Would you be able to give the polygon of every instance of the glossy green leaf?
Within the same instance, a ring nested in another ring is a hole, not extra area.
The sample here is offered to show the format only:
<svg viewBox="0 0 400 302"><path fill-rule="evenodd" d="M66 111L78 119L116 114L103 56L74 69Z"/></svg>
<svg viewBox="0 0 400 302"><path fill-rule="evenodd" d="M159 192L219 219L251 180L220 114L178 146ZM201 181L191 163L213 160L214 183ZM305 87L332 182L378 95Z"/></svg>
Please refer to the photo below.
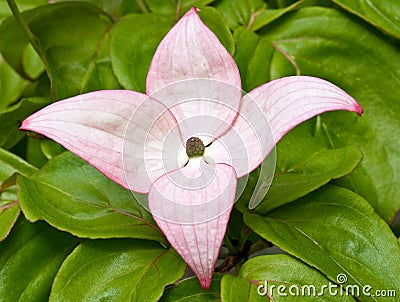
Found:
<svg viewBox="0 0 400 302"><path fill-rule="evenodd" d="M48 6L41 12L29 23L34 33L38 36L45 58L54 93L57 98L62 98L93 90L118 88L119 86L113 74L108 53L109 40L108 33L113 24L108 16L101 11L92 6L81 3L62 3ZM58 27L51 26L56 19ZM53 37L49 41L48 37ZM48 23L47 27L43 26Z"/></svg>
<svg viewBox="0 0 400 302"><path fill-rule="evenodd" d="M13 174L17 172L23 175L28 176L32 174L38 170L19 157L5 150L0 148L0 184Z"/></svg>
<svg viewBox="0 0 400 302"><path fill-rule="evenodd" d="M5 150L0 148L0 241L4 240L8 235L15 223L20 213L20 209L16 195L15 180L15 172L28 176L34 173L37 169L26 162L17 156Z"/></svg>
<svg viewBox="0 0 400 302"><path fill-rule="evenodd" d="M63 147L59 144L54 141L49 139L45 139L45 140L40 141L40 147L43 154L47 159L51 159L56 156L60 154L65 151L65 148Z"/></svg>
<svg viewBox="0 0 400 302"><path fill-rule="evenodd" d="M5 241L0 243L0 294L1 300L6 302L19 301L27 301L38 302L47 301L49 296L53 280L58 270L65 258L73 249L77 243L77 239L68 234L60 232L50 227L43 222L31 224L21 217L9 237Z"/></svg>
<svg viewBox="0 0 400 302"><path fill-rule="evenodd" d="M220 296L220 283L223 276L222 274L215 273L214 275L209 289L206 290L202 289L197 278L193 277L188 278L181 281L177 284L166 289L162 297L159 301L162 302L211 302L218 301Z"/></svg>
<svg viewBox="0 0 400 302"><path fill-rule="evenodd" d="M30 177L18 177L18 184L19 188L18 195L21 207L28 220L33 221L43 219L55 227L81 237L96 238L129 237L151 239L165 242L165 238L155 224L151 216L133 197L130 191L125 189L113 182L81 159L71 153L67 152L52 159L39 171Z"/></svg>
<svg viewBox="0 0 400 302"><path fill-rule="evenodd" d="M295 200L317 189L331 180L339 178L352 172L362 160L362 154L358 148L354 146L350 146L337 149L333 149L329 148L329 143L321 132L320 125L320 118L314 118L297 126L284 136L277 146L277 154L273 155L274 149L261 165L259 170L251 174L249 180L248 185L243 195L236 206L240 211L246 211L248 206L251 210L254 204L259 206L255 207L255 212L259 214L265 214L269 211L284 204ZM297 152L293 152L294 145Z"/></svg>
<svg viewBox="0 0 400 302"><path fill-rule="evenodd" d="M311 154L301 159L301 161L281 168L275 175L270 188L262 202L256 209L256 213L261 214L265 214L272 209L276 208L284 204L295 200L317 189L332 180L351 173L357 166L361 162L362 156L361 152L353 146L336 149L324 149ZM260 196L264 196L263 186L258 190L256 189L252 197L256 199Z"/></svg>
<svg viewBox="0 0 400 302"><path fill-rule="evenodd" d="M55 279L50 297L50 301L143 301L157 301L161 296L165 286L174 282L183 276L185 271L185 264L173 250L167 250L157 243L148 241L119 239L119 240L88 241L78 246L63 264Z"/></svg>
<svg viewBox="0 0 400 302"><path fill-rule="evenodd" d="M4 240L7 237L18 218L20 213L20 209L17 197L16 190L16 185L17 173L13 173L13 174L3 181L0 186L0 241Z"/></svg>
<svg viewBox="0 0 400 302"><path fill-rule="evenodd" d="M310 6L314 4L315 0L299 0L288 6L283 8L274 9L268 8L270 9L260 9L251 15L249 24L248 24L247 28L251 30L256 31L276 20L282 16L292 11L303 7Z"/></svg>
<svg viewBox="0 0 400 302"><path fill-rule="evenodd" d="M345 274L348 281L346 284L362 286L369 285L376 289L389 289L400 290L400 280L395 278L388 278L388 276L396 276L400 270L400 247L395 237L385 222L376 214L368 203L358 195L344 188L333 186L327 186L312 193L301 199L274 210L263 216L248 213L244 215L245 222L258 234L284 250L317 268L334 282L339 274ZM363 295L361 301L377 301L372 297Z"/></svg>
<svg viewBox="0 0 400 302"><path fill-rule="evenodd" d="M247 261L241 268L237 277L230 275L225 275L221 284L221 297L223 302L234 301L242 302L249 301L266 301L270 297L274 299L273 301L356 301L350 296L342 295L330 295L328 286L332 283L319 272L300 261L287 255L279 254L281 255L274 255L258 256ZM336 289L339 292L338 286Z"/></svg>
<svg viewBox="0 0 400 302"><path fill-rule="evenodd" d="M304 122L295 127L280 140L277 145L277 170L280 171L296 165L311 155L322 151L331 149L332 151L330 144L325 135L324 131L321 126L321 115ZM294 144L298 147L294 153L293 148Z"/></svg>
<svg viewBox="0 0 400 302"><path fill-rule="evenodd" d="M116 79L112 79L113 75L107 53L107 49L103 50L103 46L107 47L107 35L113 24L109 16L96 7L85 3L69 2L65 3L57 3L36 8L23 14L29 27L38 40L40 45L41 55L52 83L53 92L56 98L60 99L91 90L115 88ZM19 69L22 69L19 62L23 51L28 43L15 20L11 18L0 27L0 33L2 37L0 44L0 49L5 57Z"/></svg>
<svg viewBox="0 0 400 302"><path fill-rule="evenodd" d="M141 1L123 0L103 1L105 0L79 0L82 2L87 2L97 6L114 18L117 18L123 15L131 13L137 13L141 11ZM77 0L58 0L55 2L65 2L70 1L72 2Z"/></svg>
<svg viewBox="0 0 400 302"><path fill-rule="evenodd" d="M352 13L360 17L378 28L391 35L397 38L400 38L400 2L391 0L333 0L333 2L337 4Z"/></svg>
<svg viewBox="0 0 400 302"><path fill-rule="evenodd" d="M235 48L234 40L229 28L225 23L223 17L219 11L214 8L210 7L204 7L199 13L199 15L208 28L216 35L227 50L233 55Z"/></svg>
<svg viewBox="0 0 400 302"><path fill-rule="evenodd" d="M81 86L81 92L91 91L105 89L119 89L121 86L118 81L112 70L111 63L111 59L109 54L110 42L111 40L110 35L107 34L101 42L101 46L96 56L96 61L90 66L87 74L85 80L86 80L85 84Z"/></svg>
<svg viewBox="0 0 400 302"><path fill-rule="evenodd" d="M233 1L227 0L217 1L216 7L221 11L229 26L233 30L241 28L256 31L274 21L285 14L295 9L303 7L307 5L312 5L314 0L302 0L296 1L292 4L286 7L277 9L271 8L262 0L241 0Z"/></svg>
<svg viewBox="0 0 400 302"><path fill-rule="evenodd" d="M0 36L2 37L0 40L0 51L3 56L16 71L22 76L28 78L28 76L24 74L24 70L22 66L22 55L24 48L28 45L28 41L23 32L16 22L14 17L9 17L1 23L0 28Z"/></svg>
<svg viewBox="0 0 400 302"><path fill-rule="evenodd" d="M131 14L121 18L119 23L115 25L111 32L112 39L110 49L113 70L122 86L126 89L145 92L145 82L151 60L158 45L171 26L172 24L171 20L156 15L150 14L143 15L137 14Z"/></svg>
<svg viewBox="0 0 400 302"><path fill-rule="evenodd" d="M16 196L15 190L11 189L7 189L9 190L0 191L0 241L4 240L9 234L20 214L20 208Z"/></svg>
<svg viewBox="0 0 400 302"><path fill-rule="evenodd" d="M164 14L170 15L176 18L178 18L188 11L188 10L194 6L199 7L210 3L216 0L158 0L144 0L150 10L155 13Z"/></svg>
<svg viewBox="0 0 400 302"><path fill-rule="evenodd" d="M249 209L253 209L259 205L263 200L269 190L276 173L276 148L273 148L269 154L264 160L259 167L258 179L253 190L248 206Z"/></svg>
<svg viewBox="0 0 400 302"><path fill-rule="evenodd" d="M241 76L242 86L242 90L249 92L250 90L248 89L247 72L249 67L249 63L253 57L253 55L259 42L261 38L260 36L256 34L252 31L245 29L241 27L234 32L234 39L236 46L235 54L234 55L234 59L238 67Z"/></svg>
<svg viewBox="0 0 400 302"><path fill-rule="evenodd" d="M15 1L20 11L24 11L30 9L40 5L47 4L48 1L44 0L17 0ZM4 18L12 15L12 13L6 1L7 0L1 0L0 3L0 21Z"/></svg>
<svg viewBox="0 0 400 302"><path fill-rule="evenodd" d="M153 14L131 14L122 18L119 23L115 25L111 32L112 37L110 50L113 69L119 81L125 89L145 92L146 80L149 67L153 56L158 45L176 20L167 17ZM215 9L211 7L205 7L199 14L202 19L219 38L226 48L233 54L234 49L234 43L232 35L225 24L221 14Z"/></svg>
<svg viewBox="0 0 400 302"><path fill-rule="evenodd" d="M44 69L43 62L34 49L29 45L28 40L21 28L13 16L12 16L3 21L0 27L0 34L2 38L0 41L0 50L4 57L17 72L22 76L30 80L36 79ZM23 15L27 18L34 16L36 9L25 12ZM38 5L37 4L32 6L34 7Z"/></svg>
<svg viewBox="0 0 400 302"><path fill-rule="evenodd" d="M24 74L28 76L29 79L37 79L40 75L45 69L43 63L41 59L31 44L27 44L24 48L22 52L22 58L21 56L22 63L22 67L24 71Z"/></svg>
<svg viewBox="0 0 400 302"><path fill-rule="evenodd" d="M235 277L237 276L226 274L221 282L221 301L226 302L247 302L251 301L258 302L265 301L267 298L258 294L257 291L251 290L252 286L246 279Z"/></svg>
<svg viewBox="0 0 400 302"><path fill-rule="evenodd" d="M262 33L265 37L258 43L253 59L249 65L247 82L256 86L277 77L288 75L288 65L294 74L293 62L302 74L312 75L324 78L338 85L359 101L365 112L362 117L346 112L331 112L323 115L321 126L332 147L346 146L356 143L364 155L363 163L347 178L346 185L369 201L378 213L386 220L390 221L400 207L399 188L391 184L400 182L400 113L400 104L397 97L399 91L400 71L397 67L400 63L400 51L375 31L358 23L344 14L332 9L322 8L307 8L298 11L266 28ZM287 64L281 64L284 59Z"/></svg>
<svg viewBox="0 0 400 302"><path fill-rule="evenodd" d="M283 8L290 5L297 0L264 0L267 4L270 7L275 9L278 8ZM319 0L321 1L323 0Z"/></svg>
<svg viewBox="0 0 400 302"><path fill-rule="evenodd" d="M246 81L244 84L248 92L264 83L271 81L273 79L271 76L271 70L275 67L271 65L272 56L275 50L274 46L274 42L266 38L259 38L261 39L254 40L251 46L249 46L250 53L246 56L251 59L247 64L247 70L246 72L247 76Z"/></svg>
<svg viewBox="0 0 400 302"><path fill-rule="evenodd" d="M26 158L28 162L37 167L40 168L45 164L47 163L48 159L43 153L42 150L41 145L42 139L46 140L48 139L41 136L38 136L37 137L35 133L29 133L29 135L26 140Z"/></svg>
<svg viewBox="0 0 400 302"><path fill-rule="evenodd" d="M230 28L234 30L241 26L249 28L254 21L254 17L260 13L266 11L266 4L261 0L241 0L235 1L223 0L217 2L216 6L221 12Z"/></svg>
<svg viewBox="0 0 400 302"><path fill-rule="evenodd" d="M23 99L14 105L0 111L0 123L1 127L0 136L0 146L9 149L21 140L26 134L18 129L20 127L23 120L31 114L41 108L50 103L50 100L42 98L34 97Z"/></svg>
<svg viewBox="0 0 400 302"><path fill-rule="evenodd" d="M0 54L0 110L2 110L14 102L20 97L28 83L15 72L9 64L5 61Z"/></svg>
<svg viewBox="0 0 400 302"><path fill-rule="evenodd" d="M23 96L26 98L35 97L41 97L50 100L54 99L53 98L51 91L51 85L50 80L48 77L47 73L42 73L24 92Z"/></svg>

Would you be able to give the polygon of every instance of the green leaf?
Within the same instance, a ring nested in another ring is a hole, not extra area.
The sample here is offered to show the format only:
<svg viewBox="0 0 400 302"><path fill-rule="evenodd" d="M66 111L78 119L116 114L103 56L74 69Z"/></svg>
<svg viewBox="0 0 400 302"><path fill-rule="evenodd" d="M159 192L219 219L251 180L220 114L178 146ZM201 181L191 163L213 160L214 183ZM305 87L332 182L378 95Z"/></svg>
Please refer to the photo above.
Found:
<svg viewBox="0 0 400 302"><path fill-rule="evenodd" d="M175 21L171 18L154 14L131 14L121 18L119 23L115 25L111 32L112 37L110 50L113 70L122 86L127 89L144 92L146 91L146 79L149 67L154 54L157 47ZM233 54L234 49L234 43L233 38L229 30L225 24L221 14L216 9L209 7L205 7L199 14L202 19L210 29L214 31L225 47Z"/></svg>
<svg viewBox="0 0 400 302"><path fill-rule="evenodd" d="M259 256L249 260L242 266L237 277L230 275L225 275L221 284L221 295L222 301L236 301L240 302L249 301L266 301L268 295L276 301L355 301L351 296L329 295L328 285L332 283L325 278L321 273L290 256L281 254L282 255L273 255Z"/></svg>
<svg viewBox="0 0 400 302"><path fill-rule="evenodd" d="M159 301L162 302L186 302L211 302L218 301L220 296L220 283L223 276L222 274L215 273L214 275L209 289L206 290L202 289L197 278L193 277L188 278L181 281L177 284L166 289L162 297Z"/></svg>
<svg viewBox="0 0 400 302"><path fill-rule="evenodd" d="M17 172L23 175L28 176L32 174L38 170L29 164L25 161L19 157L5 150L0 148L0 184L13 174Z"/></svg>
<svg viewBox="0 0 400 302"><path fill-rule="evenodd" d="M68 2L42 6L22 14L31 30L40 43L41 57L44 62L50 78L54 95L59 99L64 98L91 90L118 88L111 69L107 51L107 35L113 24L109 16L96 7L86 3ZM18 70L22 69L20 62L23 51L28 42L14 19L8 19L0 28L1 35L0 48L4 55Z"/></svg>
<svg viewBox="0 0 400 302"><path fill-rule="evenodd" d="M32 97L23 99L16 104L0 111L0 123L1 127L0 138L0 146L9 149L21 140L25 136L24 132L20 131L19 128L23 120L31 114L40 109L46 105L50 103L50 100L44 98Z"/></svg>
<svg viewBox="0 0 400 302"><path fill-rule="evenodd" d="M43 222L32 224L21 218L16 225L10 235L5 241L0 243L0 297L2 297L2 301L12 302L13 301L35 301L40 302L48 300L53 280L61 264L65 258L73 249L77 243L77 239L65 233L60 232L50 227Z"/></svg>
<svg viewBox="0 0 400 302"><path fill-rule="evenodd" d="M361 118L347 112L337 112L327 113L322 116L321 126L332 147L339 147L356 144L365 156L359 167L347 178L347 183L342 183L368 200L384 220L390 221L400 207L399 188L391 184L400 182L400 106L397 96L400 92L400 71L397 67L400 63L400 53L396 47L368 27L361 25L346 15L332 9L314 7L300 10L282 18L261 32L265 36L258 44L252 61L249 65L247 82L253 87L277 77L288 75L288 68L293 62L301 73L321 77L338 85L359 101L365 112ZM286 65L282 64L282 60L287 61ZM296 69L291 66L293 73Z"/></svg>
<svg viewBox="0 0 400 302"><path fill-rule="evenodd" d="M242 278L236 277L237 276L227 274L223 278L221 282L221 301L226 302L247 302L251 301L252 302L264 301L267 299L260 295L258 295L257 291L251 290L251 284L246 280Z"/></svg>
<svg viewBox="0 0 400 302"><path fill-rule="evenodd" d="M246 57L251 59L247 62L246 81L243 85L245 86L248 92L257 87L273 79L271 77L271 72L273 68L271 64L272 57L275 50L273 42L266 38L256 39L253 38L253 40ZM243 52L246 53L245 45L242 44ZM242 41L236 41L242 43L247 40ZM237 46L238 49L241 46Z"/></svg>
<svg viewBox="0 0 400 302"><path fill-rule="evenodd" d="M36 79L42 74L45 69L43 63L41 59L31 44L27 44L24 48L22 52L22 58L21 56L22 63L22 67L24 71L24 74L30 79Z"/></svg>
<svg viewBox="0 0 400 302"><path fill-rule="evenodd" d="M255 16L266 9L266 4L261 0L239 0L235 1L223 0L216 3L216 7L220 10L223 15L229 26L232 30L236 30L240 26L250 28Z"/></svg>
<svg viewBox="0 0 400 302"><path fill-rule="evenodd" d="M400 2L391 0L333 0L333 2L337 4L352 13L360 17L373 25L383 31L399 39L400 37Z"/></svg>
<svg viewBox="0 0 400 302"><path fill-rule="evenodd" d="M251 15L249 24L248 24L247 28L253 31L256 31L276 20L282 16L296 9L310 5L312 5L315 0L301 0L295 2L287 7L276 9L260 9L255 12Z"/></svg>
<svg viewBox="0 0 400 302"><path fill-rule="evenodd" d="M33 33L37 35L44 53L45 60L48 67L48 71L52 84L53 90L57 98L62 98L93 90L118 88L112 71L107 49L108 43L108 33L113 24L110 18L100 10L93 6L82 3L61 3L44 7L29 23ZM56 20L56 26L52 26Z"/></svg>
<svg viewBox="0 0 400 302"><path fill-rule="evenodd" d="M216 7L220 10L227 22L227 23L232 30L236 30L241 28L249 30L256 31L274 21L292 10L311 4L309 0L300 0L285 8L275 9L270 8L261 0L241 0L233 1L227 0L217 1Z"/></svg>
<svg viewBox="0 0 400 302"><path fill-rule="evenodd" d="M339 178L352 172L361 161L362 155L358 148L352 146L336 149L324 149L308 155L302 158L301 161L282 167L275 175L270 188L267 194L260 205L256 209L256 213L260 214L264 214L273 209L302 197L315 190L327 183L331 180ZM263 196L262 185L259 191L255 191L253 195L256 199L258 194Z"/></svg>
<svg viewBox="0 0 400 302"><path fill-rule="evenodd" d="M122 18L114 27L111 32L111 42L110 51L113 70L122 86L126 89L145 92L145 82L151 60L158 45L171 26L171 21L166 18L151 14L142 15L140 14L131 14Z"/></svg>
<svg viewBox="0 0 400 302"><path fill-rule="evenodd" d="M28 134L33 136L28 136L26 142L26 158L28 162L37 167L40 168L45 164L47 163L48 159L43 153L42 150L41 146L41 142L43 139L48 140L40 135L36 136L36 134Z"/></svg>
<svg viewBox="0 0 400 302"><path fill-rule="evenodd" d="M28 41L22 30L18 25L14 17L9 17L1 23L0 28L0 36L2 37L0 40L0 50L3 56L12 67L23 77L28 78L24 71L22 64L22 56L24 48L28 45Z"/></svg>
<svg viewBox="0 0 400 302"><path fill-rule="evenodd" d="M146 3L150 10L154 13L170 15L177 19L185 13L194 6L198 7L203 6L210 3L216 0L179 0L181 1L175 0L145 0Z"/></svg>
<svg viewBox="0 0 400 302"><path fill-rule="evenodd" d="M103 0L80 0L80 2L87 2L92 4L100 8L114 18L120 17L127 14L132 13L138 13L141 11L139 3L142 1L122 0L105 1ZM57 0L57 2L65 2L70 1L72 2L77 0Z"/></svg>
<svg viewBox="0 0 400 302"><path fill-rule="evenodd" d="M97 50L96 59L92 61L86 74L84 79L84 83L81 87L81 92L85 92L106 89L117 89L122 88L112 70L111 59L109 54L110 44L111 39L109 34L107 34L100 43L101 43L101 47Z"/></svg>
<svg viewBox="0 0 400 302"><path fill-rule="evenodd" d="M389 289L400 290L400 280L395 278L388 278L388 276L396 276L400 270L400 247L395 237L385 222L381 220L366 201L356 194L344 188L333 186L326 186L301 199L274 210L263 216L248 213L244 215L245 222L257 233L262 237L270 241L285 251L299 258L318 269L334 282L339 274L345 274L348 281L345 285L371 286L375 289ZM362 301L376 301L374 297L362 296Z"/></svg>
<svg viewBox="0 0 400 302"><path fill-rule="evenodd" d="M17 220L20 214L20 208L17 201L15 197L16 197L15 191L11 192L3 191L0 195L0 241L2 241L8 236L10 232Z"/></svg>
<svg viewBox="0 0 400 302"><path fill-rule="evenodd" d="M45 139L45 140L40 141L40 147L43 154L47 159L51 159L65 151L65 148L64 148L59 144L54 141L49 139Z"/></svg>
<svg viewBox="0 0 400 302"><path fill-rule="evenodd" d="M43 72L44 68L43 62L31 45L28 42L28 40L20 27L17 23L14 17L9 17L0 25L0 34L2 38L0 41L0 50L5 58L10 64L21 76L30 80L34 80ZM22 15L28 17L32 17L32 11L28 11ZM36 3L33 7L38 5L40 3Z"/></svg>
<svg viewBox="0 0 400 302"><path fill-rule="evenodd" d="M15 180L15 172L28 176L34 173L37 169L26 162L17 156L5 150L0 148L0 241L4 240L8 235L15 223L20 213L20 209L16 195Z"/></svg>
<svg viewBox="0 0 400 302"><path fill-rule="evenodd" d="M39 77L39 78L34 81L24 92L23 97L27 98L34 97L41 97L50 100L54 99L53 98L51 91L51 85L50 80L48 77L47 73L42 73Z"/></svg>
<svg viewBox="0 0 400 302"><path fill-rule="evenodd" d="M150 239L165 242L165 238L157 227L151 216L133 197L130 191L123 188L110 180L94 168L81 159L71 153L67 152L52 159L39 171L30 177L19 177L17 183L19 187L18 196L22 210L29 221L43 219L55 227L81 237L94 238L129 237Z"/></svg>
<svg viewBox="0 0 400 302"><path fill-rule="evenodd" d="M236 46L235 54L234 55L234 59L239 69L242 85L242 89L248 92L249 90L247 84L248 83L247 78L247 72L249 67L249 63L253 57L256 48L260 40L260 36L249 30L245 29L241 27L234 32L234 39Z"/></svg>
<svg viewBox="0 0 400 302"><path fill-rule="evenodd" d="M154 242L138 240L120 240L87 241L78 246L63 264L55 279L50 297L50 301L148 301L157 301L161 296L165 286L174 282L183 276L186 265L173 250L164 249L160 244Z"/></svg>
<svg viewBox="0 0 400 302"><path fill-rule="evenodd" d="M219 11L212 7L203 7L199 13L199 15L208 28L215 34L227 50L232 54L234 53L235 49L235 45L233 37L229 29L224 20L222 15Z"/></svg>
<svg viewBox="0 0 400 302"><path fill-rule="evenodd" d="M0 110L2 110L17 100L21 95L28 82L21 78L3 58L0 54Z"/></svg>
<svg viewBox="0 0 400 302"><path fill-rule="evenodd" d="M17 0L15 1L20 11L23 11L34 8L34 7L48 3L48 1L44 0ZM2 0L1 2L0 0L0 21L4 18L12 15L12 13L6 1Z"/></svg>
<svg viewBox="0 0 400 302"><path fill-rule="evenodd" d="M259 170L251 174L248 185L243 195L236 206L241 211L247 211L248 205L252 210L254 205L259 205L255 208L255 212L259 214L265 214L269 211L284 204L295 200L317 189L331 180L339 178L352 172L357 166L361 162L362 154L358 148L354 146L349 146L337 149L329 149L329 143L320 131L320 118L314 118L297 126L284 136L277 146L277 155L274 149L261 165ZM296 152L292 152L295 145Z"/></svg>
<svg viewBox="0 0 400 302"><path fill-rule="evenodd" d="M274 174L276 173L276 148L273 148L268 155L264 160L259 167L258 179L256 183L250 198L248 205L248 209L253 209L257 207L263 200L269 190L271 185L274 178Z"/></svg>

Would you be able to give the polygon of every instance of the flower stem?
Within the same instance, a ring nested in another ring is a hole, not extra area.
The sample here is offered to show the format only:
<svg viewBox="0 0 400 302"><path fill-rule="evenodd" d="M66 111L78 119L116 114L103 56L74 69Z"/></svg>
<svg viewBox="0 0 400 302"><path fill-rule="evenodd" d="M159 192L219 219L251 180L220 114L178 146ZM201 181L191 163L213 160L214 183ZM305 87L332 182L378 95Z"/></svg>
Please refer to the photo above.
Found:
<svg viewBox="0 0 400 302"><path fill-rule="evenodd" d="M39 42L37 38L32 32L28 26L25 20L22 16L14 0L7 0L7 2L13 14L29 41L40 56L41 53L40 46Z"/></svg>

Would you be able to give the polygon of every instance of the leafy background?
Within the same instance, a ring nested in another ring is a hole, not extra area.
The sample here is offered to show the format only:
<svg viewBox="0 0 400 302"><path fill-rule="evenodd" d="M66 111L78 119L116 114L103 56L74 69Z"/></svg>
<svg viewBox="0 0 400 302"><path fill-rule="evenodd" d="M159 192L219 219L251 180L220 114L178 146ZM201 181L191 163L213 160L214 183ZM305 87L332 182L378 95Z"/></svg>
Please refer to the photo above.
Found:
<svg viewBox="0 0 400 302"><path fill-rule="evenodd" d="M5 0L0 0L0 301L266 301L267 297L257 295L257 286L266 280L273 285L322 285L337 281L337 274L346 274L346 285L372 286L371 295L350 296L294 297L274 296L275 301L355 301L397 301L400 294L400 223L396 216L400 206L400 2L395 0L185 0L110 0L64 1L24 0L16 1L31 35L29 39L12 14ZM232 214L217 270L209 291L202 290L196 279L185 274L185 264L169 245L149 214L135 200L146 196L133 195L109 180L93 168L52 141L33 133L23 133L17 129L23 119L51 102L88 91L119 88L144 91L146 74L153 54L159 42L178 19L193 5L201 8L200 16L232 54L241 72L244 91L273 79L297 74L318 76L339 85L360 102L365 112L362 118L347 112L325 113L293 129L277 146L277 169L271 188L258 207L251 211L247 207L249 200L264 197L266 178L262 168L254 171ZM397 297L377 297L375 290L396 290Z"/></svg>

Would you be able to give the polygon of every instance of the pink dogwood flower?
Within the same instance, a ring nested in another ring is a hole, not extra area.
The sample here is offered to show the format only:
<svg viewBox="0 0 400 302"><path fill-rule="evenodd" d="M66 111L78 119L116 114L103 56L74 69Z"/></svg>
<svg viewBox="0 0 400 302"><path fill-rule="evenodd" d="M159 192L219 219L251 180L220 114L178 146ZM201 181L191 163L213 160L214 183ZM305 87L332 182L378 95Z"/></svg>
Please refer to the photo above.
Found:
<svg viewBox="0 0 400 302"><path fill-rule="evenodd" d="M91 92L54 103L27 118L22 124L21 129L38 132L56 141L91 164L116 183L135 192L148 193L148 206L156 222L169 241L197 276L203 288L209 287L236 194L237 179L253 171L265 158L282 136L298 124L320 113L333 110L347 110L362 114L362 108L353 98L336 86L324 80L306 76L294 76L275 80L260 86L243 96L239 71L233 59L214 34L204 24L199 17L197 8L191 8L169 32L157 48L148 73L146 85L146 94L127 90L114 90Z"/></svg>

